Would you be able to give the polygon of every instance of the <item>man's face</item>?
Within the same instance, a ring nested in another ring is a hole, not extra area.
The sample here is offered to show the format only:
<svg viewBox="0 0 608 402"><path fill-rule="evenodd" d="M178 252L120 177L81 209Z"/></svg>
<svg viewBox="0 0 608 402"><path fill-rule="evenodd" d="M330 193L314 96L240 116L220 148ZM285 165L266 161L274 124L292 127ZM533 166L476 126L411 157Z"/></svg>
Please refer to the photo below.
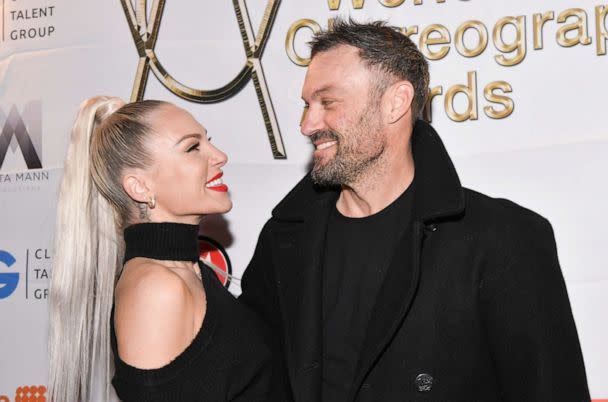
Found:
<svg viewBox="0 0 608 402"><path fill-rule="evenodd" d="M301 124L301 132L310 138L314 146L312 178L318 185L352 185L378 163L384 151L386 140L381 116L380 95L373 93L378 77L374 69L369 69L359 57L357 48L344 45L315 55L308 68L302 92L302 98L306 103L307 109Z"/></svg>

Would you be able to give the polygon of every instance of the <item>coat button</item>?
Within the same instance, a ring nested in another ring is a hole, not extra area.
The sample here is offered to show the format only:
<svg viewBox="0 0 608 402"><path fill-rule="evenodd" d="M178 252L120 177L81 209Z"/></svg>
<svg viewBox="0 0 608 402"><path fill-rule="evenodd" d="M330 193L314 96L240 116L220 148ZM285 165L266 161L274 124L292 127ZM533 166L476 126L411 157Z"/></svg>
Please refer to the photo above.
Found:
<svg viewBox="0 0 608 402"><path fill-rule="evenodd" d="M431 232L435 232L437 229L437 225L435 224L429 224L426 228L427 230Z"/></svg>
<svg viewBox="0 0 608 402"><path fill-rule="evenodd" d="M430 375L425 373L421 373L416 377L415 382L416 387L418 392L427 392L431 390L434 378Z"/></svg>

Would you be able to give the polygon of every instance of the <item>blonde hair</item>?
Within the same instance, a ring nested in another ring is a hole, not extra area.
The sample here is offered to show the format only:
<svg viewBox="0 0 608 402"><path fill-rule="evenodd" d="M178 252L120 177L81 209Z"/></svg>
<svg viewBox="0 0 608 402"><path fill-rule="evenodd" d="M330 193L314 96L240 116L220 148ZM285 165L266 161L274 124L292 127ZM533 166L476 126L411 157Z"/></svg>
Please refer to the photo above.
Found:
<svg viewBox="0 0 608 402"><path fill-rule="evenodd" d="M55 252L51 282L49 306L49 396L51 401L62 402L89 401L94 376L101 378L105 394L105 401L109 399L113 367L110 346L110 319L115 283L121 268L124 249L122 230L132 219L138 203L131 199L122 187L122 174L126 168L145 168L151 161L144 142L152 131L146 120L149 114L166 102L148 100L126 104L121 99L110 97L93 97L82 103L73 127L59 194L55 238Z"/></svg>

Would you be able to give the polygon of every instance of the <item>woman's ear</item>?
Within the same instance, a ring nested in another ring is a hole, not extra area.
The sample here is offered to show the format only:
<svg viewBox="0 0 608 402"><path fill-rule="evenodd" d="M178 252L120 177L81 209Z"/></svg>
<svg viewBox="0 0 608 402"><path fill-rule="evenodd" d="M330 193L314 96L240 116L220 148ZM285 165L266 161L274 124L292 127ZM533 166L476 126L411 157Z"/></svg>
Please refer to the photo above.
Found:
<svg viewBox="0 0 608 402"><path fill-rule="evenodd" d="M144 173L140 171L133 171L127 173L123 178L122 183L124 190L128 194L130 198L139 203L147 203L151 196L151 191L148 184L147 179Z"/></svg>
<svg viewBox="0 0 608 402"><path fill-rule="evenodd" d="M386 96L388 113L387 115L389 124L395 123L412 110L411 109L412 104L415 94L414 86L408 81L402 80L391 85L387 90L385 94Z"/></svg>

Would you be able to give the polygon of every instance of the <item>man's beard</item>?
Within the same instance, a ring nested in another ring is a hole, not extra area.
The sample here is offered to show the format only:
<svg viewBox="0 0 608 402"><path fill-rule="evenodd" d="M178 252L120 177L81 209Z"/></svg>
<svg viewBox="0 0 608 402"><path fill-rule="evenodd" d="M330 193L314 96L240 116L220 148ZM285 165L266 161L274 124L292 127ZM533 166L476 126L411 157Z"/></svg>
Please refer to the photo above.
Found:
<svg viewBox="0 0 608 402"><path fill-rule="evenodd" d="M354 129L345 135L332 130L320 130L309 136L312 142L322 139L328 139L337 142L336 146L337 150L333 158L325 163L321 162L320 158L314 158L311 176L314 183L320 186L328 187L354 184L370 170L379 160L383 154L385 149L384 139L380 132L382 126L373 116L376 111L370 110L361 116Z"/></svg>

